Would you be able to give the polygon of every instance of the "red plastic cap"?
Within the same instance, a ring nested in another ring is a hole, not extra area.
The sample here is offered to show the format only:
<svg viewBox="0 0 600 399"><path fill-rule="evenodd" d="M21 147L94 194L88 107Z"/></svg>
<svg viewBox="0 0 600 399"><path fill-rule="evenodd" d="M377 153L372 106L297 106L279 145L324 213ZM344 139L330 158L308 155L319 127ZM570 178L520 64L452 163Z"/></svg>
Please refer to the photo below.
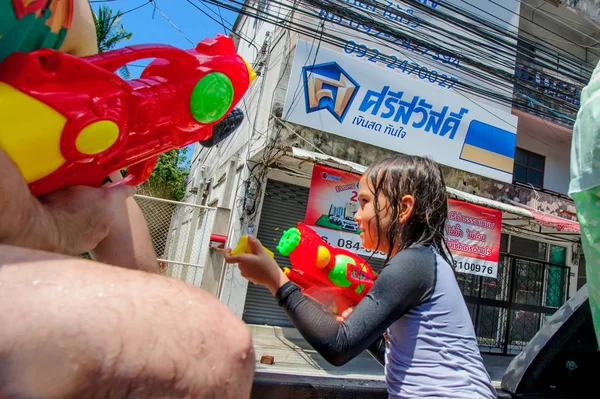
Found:
<svg viewBox="0 0 600 399"><path fill-rule="evenodd" d="M216 55L235 54L236 52L235 45L232 38L219 33L215 38L207 38L198 43L195 50L199 53L209 55Z"/></svg>
<svg viewBox="0 0 600 399"><path fill-rule="evenodd" d="M226 241L227 237L225 236L213 234L210 236L210 240L214 242L219 242L224 244Z"/></svg>

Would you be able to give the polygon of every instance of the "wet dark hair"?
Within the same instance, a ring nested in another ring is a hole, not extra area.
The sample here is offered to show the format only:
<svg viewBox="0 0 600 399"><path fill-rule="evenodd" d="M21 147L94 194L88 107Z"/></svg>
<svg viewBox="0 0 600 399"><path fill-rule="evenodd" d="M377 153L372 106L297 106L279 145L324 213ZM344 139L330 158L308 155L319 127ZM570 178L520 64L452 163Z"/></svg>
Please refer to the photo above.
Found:
<svg viewBox="0 0 600 399"><path fill-rule="evenodd" d="M443 258L452 265L452 257L444 238L444 234L448 211L448 206L446 189L442 173L437 163L430 159L418 156L402 155L394 155L371 165L364 173L374 197L375 219L377 231L381 233L381 211L378 199L380 193L388 200L388 209L390 221L385 237L392 254L397 247L399 251L421 244L428 244L433 245ZM414 208L412 214L406 222L401 225L399 218L401 211L401 200L406 194L414 197ZM381 235L379 233L377 247L381 245ZM392 255L387 254L386 263Z"/></svg>

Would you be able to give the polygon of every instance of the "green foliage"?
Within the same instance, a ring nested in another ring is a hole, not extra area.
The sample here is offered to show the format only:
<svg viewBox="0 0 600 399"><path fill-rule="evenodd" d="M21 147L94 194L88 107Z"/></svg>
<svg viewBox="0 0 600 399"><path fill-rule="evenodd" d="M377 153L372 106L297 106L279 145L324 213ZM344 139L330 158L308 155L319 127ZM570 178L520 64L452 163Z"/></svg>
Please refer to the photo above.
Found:
<svg viewBox="0 0 600 399"><path fill-rule="evenodd" d="M188 175L189 165L186 161L188 147L181 149L175 149L160 155L156 166L150 178L140 186L138 192L143 193L147 193L152 196L177 201L183 200L186 190L186 179Z"/></svg>
<svg viewBox="0 0 600 399"><path fill-rule="evenodd" d="M113 49L124 40L128 40L132 37L133 33L127 31L121 22L119 21L122 13L119 9L114 16L112 9L105 5L101 5L96 13L92 11L96 32L98 47L100 53L112 50ZM126 65L119 68L118 73L125 79L130 79L130 74L129 70Z"/></svg>

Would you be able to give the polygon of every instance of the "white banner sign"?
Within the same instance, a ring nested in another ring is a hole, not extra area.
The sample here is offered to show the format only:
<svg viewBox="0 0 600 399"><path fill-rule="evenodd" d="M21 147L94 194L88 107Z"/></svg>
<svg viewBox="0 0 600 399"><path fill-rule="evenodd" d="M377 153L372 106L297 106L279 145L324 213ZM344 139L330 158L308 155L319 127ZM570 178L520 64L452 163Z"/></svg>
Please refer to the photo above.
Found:
<svg viewBox="0 0 600 399"><path fill-rule="evenodd" d="M341 0L334 2L357 15L373 21L384 21L388 28L405 33L409 37L420 38L425 44L409 39L395 39L377 27L375 23L365 23L364 19L338 14L334 8L325 9L313 8L310 16L302 16L302 23L346 39L343 51L350 56L367 61L373 66L378 65L431 86L455 92L459 91L464 95L510 113L511 105L490 101L461 89L459 82L511 98L513 94L513 85L506 82L499 85L496 77L481 68L466 64L458 58L447 54L441 54L433 49L439 46L454 54L460 54L492 68L498 68L510 74L514 73L516 41L504 34L509 32L516 36L518 32L520 0L504 0L500 2L481 1L445 0L441 3L427 0L420 1L426 8L420 9L406 1L398 0L389 0L373 3L366 3L353 0ZM512 50L499 47L493 38L475 34L450 19L452 17L464 20L478 29L500 36ZM466 19L460 12L470 13L474 19ZM476 18L484 21L477 23Z"/></svg>
<svg viewBox="0 0 600 399"><path fill-rule="evenodd" d="M471 99L399 74L385 67L375 67L367 61L299 40L289 81L283 115L285 120L366 143L408 154L428 156L440 163L505 182L512 182L512 176L517 120L516 116L476 103Z"/></svg>

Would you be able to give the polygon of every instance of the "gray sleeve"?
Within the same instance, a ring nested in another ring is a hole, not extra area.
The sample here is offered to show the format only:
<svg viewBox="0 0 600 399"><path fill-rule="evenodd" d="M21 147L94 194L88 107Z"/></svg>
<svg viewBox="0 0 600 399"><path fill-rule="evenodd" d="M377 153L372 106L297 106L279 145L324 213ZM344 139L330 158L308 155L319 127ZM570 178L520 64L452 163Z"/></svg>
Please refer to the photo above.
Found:
<svg viewBox="0 0 600 399"><path fill-rule="evenodd" d="M324 311L320 305L301 294L300 288L291 283L286 283L276 294L279 303L295 326L308 342L330 363L336 365L344 364L368 348L378 351L378 357L381 363L381 341L378 340L389 326L413 308L429 300L433 293L436 281L436 259L433 250L428 246L421 246L401 251L388 262L375 282L371 290L342 324L337 323L330 314Z"/></svg>

